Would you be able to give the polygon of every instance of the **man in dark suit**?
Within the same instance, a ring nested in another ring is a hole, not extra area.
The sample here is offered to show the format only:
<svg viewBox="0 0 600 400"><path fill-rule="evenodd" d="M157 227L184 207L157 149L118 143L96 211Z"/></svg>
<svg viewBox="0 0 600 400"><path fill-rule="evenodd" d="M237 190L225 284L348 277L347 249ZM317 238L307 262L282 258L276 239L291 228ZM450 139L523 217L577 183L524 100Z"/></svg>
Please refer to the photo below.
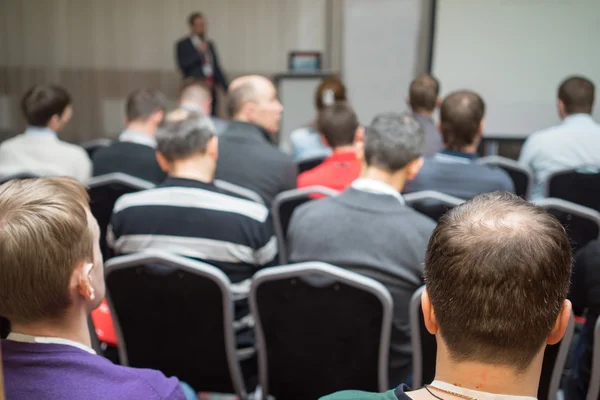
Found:
<svg viewBox="0 0 600 400"><path fill-rule="evenodd" d="M206 21L201 13L196 12L190 15L188 21L191 31L191 35L178 41L176 45L176 53L177 63L185 78L198 78L203 80L208 84L211 89L213 101L212 104L212 115L215 115L216 105L216 86L219 85L226 91L229 86L220 66L214 43L206 38Z"/></svg>

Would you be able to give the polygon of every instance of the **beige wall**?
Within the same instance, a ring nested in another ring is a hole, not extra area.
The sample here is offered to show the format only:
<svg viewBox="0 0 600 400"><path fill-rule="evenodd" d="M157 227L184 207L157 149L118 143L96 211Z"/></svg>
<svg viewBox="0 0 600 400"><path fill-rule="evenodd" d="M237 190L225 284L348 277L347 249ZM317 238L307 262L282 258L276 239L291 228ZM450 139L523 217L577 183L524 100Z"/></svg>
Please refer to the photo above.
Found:
<svg viewBox="0 0 600 400"><path fill-rule="evenodd" d="M322 0L65 0L0 0L0 130L17 132L23 128L18 106L19 96L33 83L54 82L63 85L73 94L75 116L63 136L66 140L80 141L102 136L117 134L122 127L122 111L124 99L131 90L145 86L157 88L174 100L180 78L175 66L173 48L175 40L187 34L186 18L190 12L198 10L206 15L209 26L209 35L216 43L223 67L229 77L250 73L272 75L287 70L287 53L292 50L316 50L324 52L331 46L326 18L332 18L332 3ZM336 62L327 56L328 62Z"/></svg>

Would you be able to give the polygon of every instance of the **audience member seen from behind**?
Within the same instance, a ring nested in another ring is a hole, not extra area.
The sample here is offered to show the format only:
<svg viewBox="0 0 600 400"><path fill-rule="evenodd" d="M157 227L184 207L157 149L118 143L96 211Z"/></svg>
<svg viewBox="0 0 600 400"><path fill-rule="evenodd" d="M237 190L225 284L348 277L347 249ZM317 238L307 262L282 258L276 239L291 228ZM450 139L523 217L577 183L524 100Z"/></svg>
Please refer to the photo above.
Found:
<svg viewBox="0 0 600 400"><path fill-rule="evenodd" d="M594 329L600 313L600 241L592 241L576 254L575 258L573 279L569 297L572 302L574 313L586 317L585 324L580 334L573 357L573 365L565 383L565 398L571 400L585 400L590 382L594 342Z"/></svg>
<svg viewBox="0 0 600 400"><path fill-rule="evenodd" d="M346 189L352 182L358 178L361 172L361 164L357 157L357 143L362 143L364 136L364 130L359 124L357 116L348 103L337 103L320 111L317 120L317 126L321 136L321 140L333 149L333 153L320 165L298 176L298 187L323 186L339 191Z"/></svg>
<svg viewBox="0 0 600 400"><path fill-rule="evenodd" d="M7 399L40 399L87 400L113 399L117 400L148 399L182 400L186 398L177 378L167 378L158 371L117 366L91 349L90 333L87 322L89 313L100 304L105 294L103 263L99 247L99 227L89 210L87 193L84 187L70 178L61 177L11 181L0 187L0 264L0 313L10 321L13 330L5 340L1 340Z"/></svg>
<svg viewBox="0 0 600 400"><path fill-rule="evenodd" d="M158 127L161 123L166 109L166 99L162 93L152 89L137 89L128 96L126 104L126 128L121 134L118 141L105 148L101 148L94 153L93 160L93 170L94 176L98 176L118 172L123 173L157 184L163 181L166 176L157 163L155 155L156 143L155 135Z"/></svg>
<svg viewBox="0 0 600 400"><path fill-rule="evenodd" d="M416 119L423 125L425 138L423 156L428 157L432 156L443 149L443 140L433 116L435 109L440 105L441 101L439 97L440 85L438 80L434 77L428 74L422 74L413 80L409 88L409 95L407 101L411 108Z"/></svg>
<svg viewBox="0 0 600 400"><path fill-rule="evenodd" d="M91 162L85 150L78 146L60 140L58 135L65 127L72 117L71 99L69 94L64 88L54 85L35 85L26 92L21 101L21 108L28 126L24 133L3 142L0 146L0 175L9 175L21 173L28 173L41 176L70 176L81 182L87 181L91 174Z"/></svg>
<svg viewBox="0 0 600 400"><path fill-rule="evenodd" d="M325 157L331 155L331 149L323 143L320 136L317 123L313 122L309 126L298 128L292 132L290 138L294 159L299 160L320 157ZM323 80L318 87L315 94L315 106L318 114L325 108L333 105L339 102L346 102L346 88L340 79L334 77Z"/></svg>
<svg viewBox="0 0 600 400"><path fill-rule="evenodd" d="M342 392L324 397L328 400L371 399L432 400L441 399L536 399L545 348L560 341L568 325L571 312L571 303L566 299L571 271L571 247L564 229L552 215L512 194L495 192L478 196L453 209L441 218L429 242L425 263L426 290L421 297L426 329L437 338L437 353L435 381L419 390L406 392L406 385L380 395L357 392Z"/></svg>
<svg viewBox="0 0 600 400"><path fill-rule="evenodd" d="M410 192L433 190L463 199L469 199L481 193L500 191L514 192L514 184L506 172L498 168L477 163L477 149L482 137L484 122L485 105L483 99L476 93L469 91L458 91L447 96L442 103L440 113L441 122L440 127L446 148L432 157L426 159L423 166L415 179L407 184L405 191Z"/></svg>
<svg viewBox="0 0 600 400"><path fill-rule="evenodd" d="M218 154L218 139L209 116L178 109L169 114L157 135L157 159L164 171L168 173L168 178L156 188L123 196L115 204L109 236L109 244L117 254L133 253L147 249L165 250L213 264L223 270L234 283L248 279L259 269L273 261L277 252L276 240L271 230L268 211L265 206L230 194L216 187L213 183Z"/></svg>
<svg viewBox="0 0 600 400"><path fill-rule="evenodd" d="M400 193L406 181L416 175L422 163L421 153L424 139L421 125L409 114L386 113L376 117L368 128L364 143L364 168L361 178L353 182L351 186L338 196L311 202L302 206L293 214L288 234L291 262L323 261L370 277L380 281L389 289L393 297L395 314L391 342L389 369L390 385L395 386L410 377L412 361L408 308L411 296L422 284L423 264L427 242L435 226L434 222L406 205Z"/></svg>
<svg viewBox="0 0 600 400"><path fill-rule="evenodd" d="M565 169L575 168L585 165L600 167L600 125L592 119L592 113L595 97L595 88L593 83L584 77L574 76L563 81L558 90L558 114L563 121L559 125L539 131L529 136L521 151L519 162L533 171L535 183L532 193L532 198L537 199L544 196L546 182L549 176L554 172Z"/></svg>
<svg viewBox="0 0 600 400"><path fill-rule="evenodd" d="M205 82L196 78L189 78L184 82L180 92L179 103L179 107L191 111L204 114L205 115L211 115L211 105L213 100L210 88ZM227 127L227 122L214 116L211 119L215 126L218 135L222 133Z"/></svg>
<svg viewBox="0 0 600 400"><path fill-rule="evenodd" d="M219 157L216 178L247 188L259 194L269 206L275 196L279 193L296 187L297 169L291 157L283 153L277 148L274 137L278 134L283 107L277 97L277 92L272 82L261 76L245 76L236 79L229 87L228 95L228 108L233 120L229 122L226 131L219 137Z"/></svg>

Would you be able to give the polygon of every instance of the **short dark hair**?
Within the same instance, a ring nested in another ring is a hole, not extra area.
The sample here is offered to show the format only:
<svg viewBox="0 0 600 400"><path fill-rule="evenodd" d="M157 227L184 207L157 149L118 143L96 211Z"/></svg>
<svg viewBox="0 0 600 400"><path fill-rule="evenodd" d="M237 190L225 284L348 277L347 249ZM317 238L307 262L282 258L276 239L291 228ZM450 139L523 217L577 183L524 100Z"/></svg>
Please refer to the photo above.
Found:
<svg viewBox="0 0 600 400"><path fill-rule="evenodd" d="M188 17L188 25L193 25L194 22L196 18L204 18L204 16L202 13L198 12L192 12Z"/></svg>
<svg viewBox="0 0 600 400"><path fill-rule="evenodd" d="M55 85L35 85L26 91L21 100L21 107L24 115L29 125L43 127L47 126L51 118L55 115L61 116L65 110L71 103L71 99L69 93L62 87Z"/></svg>
<svg viewBox="0 0 600 400"><path fill-rule="evenodd" d="M409 104L414 112L423 111L432 112L436 107L440 88L439 81L431 75L427 74L422 74L412 81L409 88Z"/></svg>
<svg viewBox="0 0 600 400"><path fill-rule="evenodd" d="M566 114L585 113L591 113L595 99L595 85L589 80L582 76L572 76L563 81L560 86L558 92L558 99L563 102Z"/></svg>
<svg viewBox="0 0 600 400"><path fill-rule="evenodd" d="M322 81L318 87L315 93L315 108L319 111L333 104L326 104L328 99L327 98L329 91L332 96L331 100L333 103L342 102L347 100L346 93L346 89L343 83L339 78L335 77L331 77Z"/></svg>
<svg viewBox="0 0 600 400"><path fill-rule="evenodd" d="M126 116L129 121L144 120L148 119L153 114L158 111L166 111L166 97L160 92L153 89L137 89L128 96L126 104Z"/></svg>
<svg viewBox="0 0 600 400"><path fill-rule="evenodd" d="M451 357L457 361L474 361L490 364L511 366L521 371L526 369L543 345L554 326L569 289L572 259L570 242L565 230L557 219L542 209L512 194L496 192L480 195L451 210L441 218L429 241L425 262L425 283L440 330L440 334L447 346Z"/></svg>
<svg viewBox="0 0 600 400"><path fill-rule="evenodd" d="M167 115L162 126L158 129L156 134L157 144L157 149L168 161L172 161L185 159L192 155L206 152L208 142L212 137L216 135L216 129L209 116L181 109L177 109Z"/></svg>
<svg viewBox="0 0 600 400"><path fill-rule="evenodd" d="M440 109L440 128L446 147L453 149L459 149L465 146L472 144L478 132L485 113L485 104L482 98L474 91L457 91L450 94L443 100Z"/></svg>
<svg viewBox="0 0 600 400"><path fill-rule="evenodd" d="M337 103L320 111L317 120L317 129L325 138L328 144L333 148L350 145L354 142L356 131L359 125L358 119L356 114L350 105L346 103Z"/></svg>
<svg viewBox="0 0 600 400"><path fill-rule="evenodd" d="M407 113L401 114L391 112L377 115L369 126L365 137L364 148L365 160L368 166L373 166L393 172L403 169L412 161L420 157L423 151L424 137L423 127L411 114Z"/></svg>

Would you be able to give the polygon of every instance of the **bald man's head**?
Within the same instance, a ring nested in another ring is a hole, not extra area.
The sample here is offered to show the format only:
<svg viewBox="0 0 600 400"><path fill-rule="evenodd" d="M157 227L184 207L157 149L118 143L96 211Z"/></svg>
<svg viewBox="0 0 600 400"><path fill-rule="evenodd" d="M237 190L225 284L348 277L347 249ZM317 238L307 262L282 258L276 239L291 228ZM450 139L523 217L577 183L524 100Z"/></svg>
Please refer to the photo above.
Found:
<svg viewBox="0 0 600 400"><path fill-rule="evenodd" d="M281 113L283 108L277 97L277 93L275 88L271 81L262 76L257 75L241 76L234 80L229 86L227 97L227 106L229 114L233 119L253 123L260 126L271 134L277 133L279 129L279 124Z"/></svg>
<svg viewBox="0 0 600 400"><path fill-rule="evenodd" d="M474 144L481 135L483 127L482 123L485 111L485 104L483 100L477 93L470 91L458 91L450 94L444 99L440 108L440 130L443 136L446 147L451 149L460 150L464 147Z"/></svg>
<svg viewBox="0 0 600 400"><path fill-rule="evenodd" d="M208 86L202 81L195 79L185 80L180 92L179 105L187 109L209 115L211 114L212 95Z"/></svg>

